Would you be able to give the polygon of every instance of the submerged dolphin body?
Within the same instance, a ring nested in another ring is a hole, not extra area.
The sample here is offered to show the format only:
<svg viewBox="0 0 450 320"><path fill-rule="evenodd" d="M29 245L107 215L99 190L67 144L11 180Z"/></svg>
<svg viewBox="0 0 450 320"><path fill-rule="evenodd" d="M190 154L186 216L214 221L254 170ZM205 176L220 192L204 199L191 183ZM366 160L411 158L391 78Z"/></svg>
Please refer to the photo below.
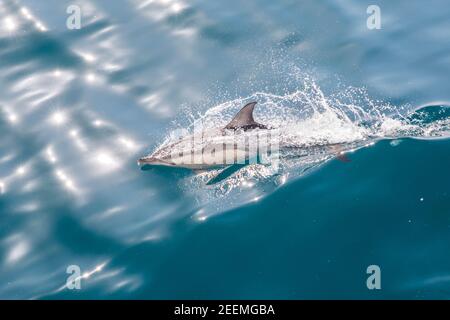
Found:
<svg viewBox="0 0 450 320"><path fill-rule="evenodd" d="M220 173L218 177L211 179L217 182L217 178L228 174L232 174L250 162L255 163L260 163L261 150L267 156L277 155L284 150L292 154L292 150L299 157L320 153L332 153L343 161L349 161L342 153L342 144L297 145L281 142L280 136L274 135L275 129L256 122L253 117L253 111L257 102L252 102L245 105L226 126L222 128L206 130L183 137L177 141L164 146L147 156L140 158L137 163L141 166L161 166L185 168L201 171L211 169L229 167Z"/></svg>

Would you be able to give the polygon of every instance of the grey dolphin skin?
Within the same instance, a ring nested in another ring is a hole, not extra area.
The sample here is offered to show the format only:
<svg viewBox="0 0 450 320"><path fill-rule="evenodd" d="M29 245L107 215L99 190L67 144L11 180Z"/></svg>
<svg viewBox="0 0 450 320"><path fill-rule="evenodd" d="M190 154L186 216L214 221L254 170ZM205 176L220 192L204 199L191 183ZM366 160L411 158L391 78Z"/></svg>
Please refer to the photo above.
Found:
<svg viewBox="0 0 450 320"><path fill-rule="evenodd" d="M258 123L254 120L253 113L255 106L257 102L250 102L244 106L224 128L203 131L200 135L196 134L185 137L176 142L163 147L152 154L148 156L143 157L138 160L138 165L166 166L187 168L197 170L202 170L226 166L231 163L219 163L206 158L211 156L211 150L214 157L214 152L229 142L231 136L226 134L227 130L233 133L237 131L248 132L255 129L262 130L267 130L270 128L265 125ZM234 153L233 156L237 156L238 152L241 158L250 159L248 147L240 148L234 143L230 150ZM191 160L197 155L201 155L206 161L200 162ZM196 139L203 143L191 143Z"/></svg>
<svg viewBox="0 0 450 320"><path fill-rule="evenodd" d="M253 114L254 109L257 102L252 102L245 105L236 115L231 121L230 123L225 126L225 129L229 129L233 130L242 129L245 131L258 128L261 129L268 129L268 127L264 125L258 123L254 121Z"/></svg>
<svg viewBox="0 0 450 320"><path fill-rule="evenodd" d="M216 183L251 163L275 164L280 154L288 153L287 158L298 158L310 155L325 154L333 154L340 160L346 162L350 160L344 156L345 147L358 147L358 143L327 143L314 145L306 144L298 144L283 140L278 131L271 127L259 123L254 120L253 113L256 102L250 102L243 107L225 127L205 130L183 137L172 143L165 145L151 154L138 160L138 166L160 166L186 168L198 171L202 171L211 169L224 168L216 177L212 178L208 184Z"/></svg>

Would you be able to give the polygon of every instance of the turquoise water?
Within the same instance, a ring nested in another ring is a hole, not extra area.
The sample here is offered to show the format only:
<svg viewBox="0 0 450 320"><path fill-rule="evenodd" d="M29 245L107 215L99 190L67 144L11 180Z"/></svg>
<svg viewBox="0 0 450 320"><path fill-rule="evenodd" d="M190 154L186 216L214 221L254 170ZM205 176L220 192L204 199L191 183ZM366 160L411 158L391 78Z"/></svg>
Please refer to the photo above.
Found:
<svg viewBox="0 0 450 320"><path fill-rule="evenodd" d="M369 30L366 25L368 1L226 1L154 0L76 1L82 12L80 31L66 28L68 0L5 0L0 3L0 223L0 298L15 299L127 298L164 299L226 298L230 299L379 298L450 298L450 151L450 92L448 88L450 77L450 8L445 1L409 2L376 1L381 10L381 29ZM349 161L336 158L336 150L320 150L281 159L280 169L259 165L248 166L212 186L206 184L218 171L195 173L188 170L165 168L140 169L135 160L176 139L181 129L189 132L198 121L209 127L224 126L245 102L258 101L255 119L280 129L285 139L310 146L338 143ZM381 271L381 290L367 290L367 266L378 265ZM79 289L66 288L68 266L80 267Z"/></svg>

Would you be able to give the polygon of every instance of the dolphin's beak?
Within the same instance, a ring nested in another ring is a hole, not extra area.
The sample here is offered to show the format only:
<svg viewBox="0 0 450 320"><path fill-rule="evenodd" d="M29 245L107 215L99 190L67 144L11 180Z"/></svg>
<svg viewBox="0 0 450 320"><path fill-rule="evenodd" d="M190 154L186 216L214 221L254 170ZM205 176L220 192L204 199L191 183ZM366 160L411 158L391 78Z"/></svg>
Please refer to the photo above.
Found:
<svg viewBox="0 0 450 320"><path fill-rule="evenodd" d="M172 163L153 157L144 157L139 159L138 160L138 164L139 166L148 165L162 165L169 166L173 165Z"/></svg>
<svg viewBox="0 0 450 320"><path fill-rule="evenodd" d="M154 164L157 162L157 159L152 157L143 157L139 159L138 160L137 162L139 166L145 165L149 165Z"/></svg>

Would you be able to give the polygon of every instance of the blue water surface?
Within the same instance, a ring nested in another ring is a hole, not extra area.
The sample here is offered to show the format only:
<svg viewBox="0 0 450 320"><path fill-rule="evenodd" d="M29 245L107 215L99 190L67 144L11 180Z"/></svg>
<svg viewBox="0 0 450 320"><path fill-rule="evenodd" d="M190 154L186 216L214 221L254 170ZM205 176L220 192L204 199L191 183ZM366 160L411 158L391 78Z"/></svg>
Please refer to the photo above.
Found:
<svg viewBox="0 0 450 320"><path fill-rule="evenodd" d="M376 1L381 11L381 30L367 28L367 8L374 1L340 0L267 1L127 0L102 1L96 0L2 0L0 10L0 299L296 299L327 298L374 299L446 299L450 297L450 111L450 8L446 0L417 1ZM135 161L168 140L176 129L189 128L199 117L214 125L223 124L249 99L258 100L257 118L268 124L298 123L298 138L368 142L352 149L345 162L330 154L322 159L306 158L285 163L282 173L267 173L265 168L251 168L210 187L204 183L208 174L165 168L142 170ZM67 7L74 4L81 8L81 29L67 29ZM366 284L370 264L381 269L381 290L369 290ZM79 288L66 287L70 265L80 269Z"/></svg>

